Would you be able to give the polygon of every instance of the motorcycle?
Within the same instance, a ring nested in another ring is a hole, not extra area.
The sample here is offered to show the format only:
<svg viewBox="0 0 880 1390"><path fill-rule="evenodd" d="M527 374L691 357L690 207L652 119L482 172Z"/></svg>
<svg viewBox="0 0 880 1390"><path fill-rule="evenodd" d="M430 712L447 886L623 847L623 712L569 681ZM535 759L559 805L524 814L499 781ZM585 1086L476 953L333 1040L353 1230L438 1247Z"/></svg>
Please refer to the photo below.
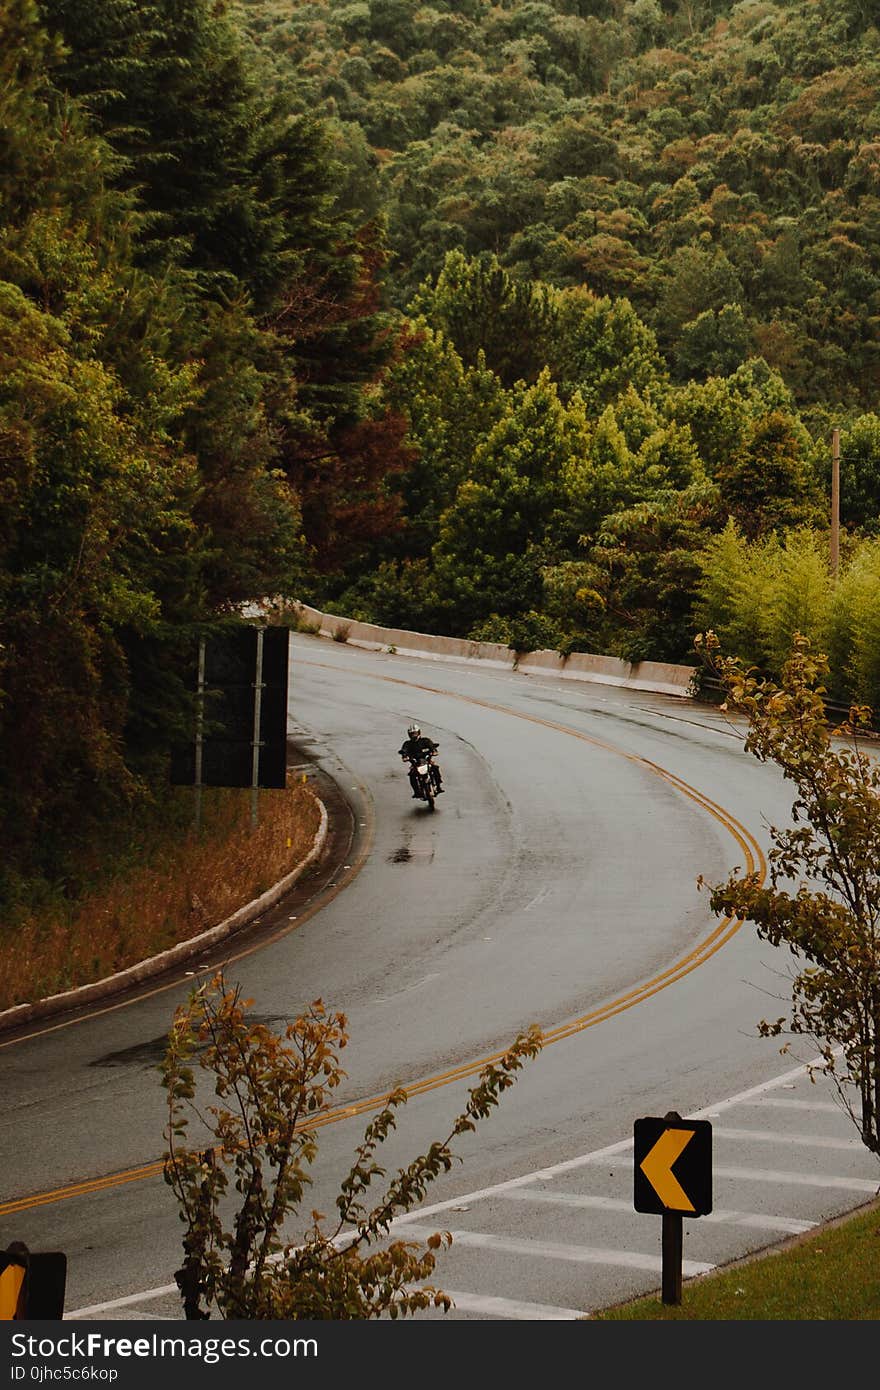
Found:
<svg viewBox="0 0 880 1390"><path fill-rule="evenodd" d="M413 770L414 776L412 780L419 799L425 801L430 812L434 812L435 808L436 788L434 773L430 759L419 761L412 759L405 759L410 765Z"/></svg>

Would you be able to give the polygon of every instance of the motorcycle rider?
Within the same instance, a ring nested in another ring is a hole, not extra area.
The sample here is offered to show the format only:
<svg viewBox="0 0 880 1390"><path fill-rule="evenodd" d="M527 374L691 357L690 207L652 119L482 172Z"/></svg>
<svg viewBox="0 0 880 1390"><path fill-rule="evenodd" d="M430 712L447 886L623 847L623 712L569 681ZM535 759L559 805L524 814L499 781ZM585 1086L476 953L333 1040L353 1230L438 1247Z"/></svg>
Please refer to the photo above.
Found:
<svg viewBox="0 0 880 1390"><path fill-rule="evenodd" d="M428 761L436 794L444 792L440 767L432 760L440 745L423 735L418 724L412 722L407 729L407 738L398 751L403 760L410 763L409 775L414 799L418 799L418 780L415 768L419 762Z"/></svg>

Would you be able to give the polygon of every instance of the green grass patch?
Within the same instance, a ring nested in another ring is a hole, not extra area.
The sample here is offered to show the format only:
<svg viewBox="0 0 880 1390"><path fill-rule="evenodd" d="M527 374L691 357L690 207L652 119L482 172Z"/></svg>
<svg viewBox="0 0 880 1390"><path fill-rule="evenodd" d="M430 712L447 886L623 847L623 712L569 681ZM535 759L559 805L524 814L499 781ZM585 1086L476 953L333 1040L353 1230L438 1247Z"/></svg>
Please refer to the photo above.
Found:
<svg viewBox="0 0 880 1390"><path fill-rule="evenodd" d="M874 1201L856 1213L762 1255L684 1283L681 1305L663 1305L660 1293L592 1314L592 1320L652 1320L675 1321L698 1320L880 1320L880 1201Z"/></svg>

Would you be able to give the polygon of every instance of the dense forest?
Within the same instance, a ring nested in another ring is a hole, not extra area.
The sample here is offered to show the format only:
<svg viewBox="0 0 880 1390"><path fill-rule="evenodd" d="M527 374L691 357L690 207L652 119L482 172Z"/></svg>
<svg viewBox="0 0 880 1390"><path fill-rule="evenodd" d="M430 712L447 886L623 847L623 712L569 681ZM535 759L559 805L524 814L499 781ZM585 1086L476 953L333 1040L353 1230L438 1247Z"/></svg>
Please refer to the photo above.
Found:
<svg viewBox="0 0 880 1390"><path fill-rule="evenodd" d="M14 905L44 881L77 893L81 847L161 803L170 749L188 712L181 669L197 638L259 596L295 598L388 624L541 647L689 661L696 631L712 625L728 648L773 672L798 628L830 652L833 696L880 704L880 39L871 0L507 0L348 0L103 0L5 0L0 9L0 540L0 903ZM829 569L831 431L842 437L840 568Z"/></svg>
<svg viewBox="0 0 880 1390"><path fill-rule="evenodd" d="M253 32L296 86L302 109L324 112L348 164L351 194L387 218L392 299L404 309L423 280L440 272L445 251L492 252L516 276L627 299L656 335L675 380L729 372L755 354L783 374L799 405L827 403L873 406L878 362L876 328L880 234L878 114L880 34L871 0L530 0L490 5L483 0L443 0L424 6L407 0L251 0L241 8Z"/></svg>
<svg viewBox="0 0 880 1390"><path fill-rule="evenodd" d="M402 445L405 422L386 412L374 417L368 397L391 348L376 275L384 254L377 225L349 218L339 203L328 132L311 117L294 117L233 20L209 0L106 0L7 0L0 9L0 665L1 897L13 903L42 878L79 891L85 845L155 804L167 783L169 750L188 712L182 675L199 635L254 595L298 591L310 566L305 514L316 507L314 477L336 500L332 523L347 537L346 518ZM392 504L380 499L364 525L381 529Z"/></svg>

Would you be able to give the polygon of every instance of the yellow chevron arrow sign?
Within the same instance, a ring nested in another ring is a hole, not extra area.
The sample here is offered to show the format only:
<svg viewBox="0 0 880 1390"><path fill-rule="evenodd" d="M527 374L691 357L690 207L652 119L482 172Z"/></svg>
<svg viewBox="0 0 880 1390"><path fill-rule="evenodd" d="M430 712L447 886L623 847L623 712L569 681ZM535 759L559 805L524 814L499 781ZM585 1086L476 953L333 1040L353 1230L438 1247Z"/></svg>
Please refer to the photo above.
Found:
<svg viewBox="0 0 880 1390"><path fill-rule="evenodd" d="M9 1264L0 1273L0 1320L6 1321L24 1317L24 1286L26 1275L26 1270L23 1265Z"/></svg>
<svg viewBox="0 0 880 1390"><path fill-rule="evenodd" d="M665 1207L671 1210L693 1213L696 1208L672 1172L673 1166L693 1137L694 1130L666 1129L640 1164L641 1170L649 1181Z"/></svg>
<svg viewBox="0 0 880 1390"><path fill-rule="evenodd" d="M711 1126L708 1121L683 1119L679 1113L670 1111L663 1117L649 1117L634 1121L634 1205L636 1210L649 1213L694 1216L706 1215L712 1211Z"/></svg>

